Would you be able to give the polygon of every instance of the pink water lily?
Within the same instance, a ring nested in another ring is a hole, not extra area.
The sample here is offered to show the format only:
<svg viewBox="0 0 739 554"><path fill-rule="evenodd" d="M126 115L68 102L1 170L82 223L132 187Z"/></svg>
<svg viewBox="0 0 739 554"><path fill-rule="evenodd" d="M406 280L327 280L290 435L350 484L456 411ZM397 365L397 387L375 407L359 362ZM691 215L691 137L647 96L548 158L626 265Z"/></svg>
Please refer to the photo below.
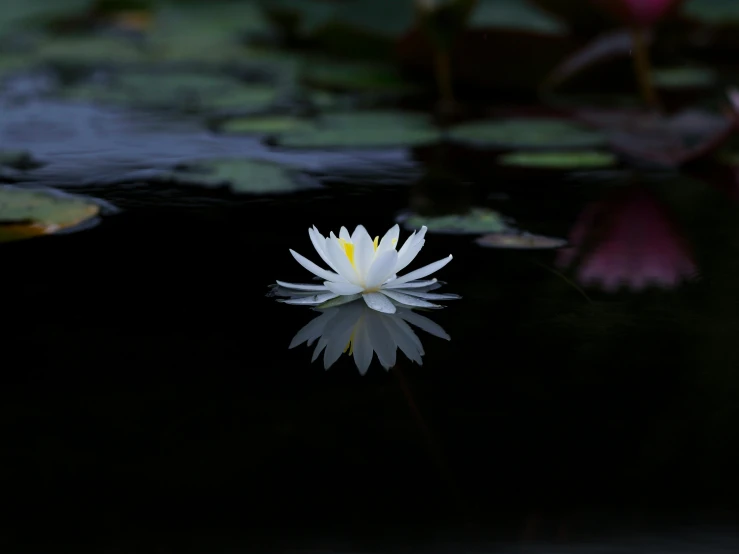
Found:
<svg viewBox="0 0 739 554"><path fill-rule="evenodd" d="M368 307L384 313L395 313L396 307L393 302L410 307L432 308L439 307L427 300L442 300L459 298L455 295L435 294L419 290L436 282L436 279L422 280L443 267L452 259L452 255L401 276L396 275L413 261L425 243L426 226L412 233L400 249L396 249L399 237L399 225L394 225L380 240L378 236L373 240L363 226L359 225L351 235L345 227L341 228L338 238L333 232L327 237L323 237L315 226L309 230L309 236L315 249L330 270L322 268L293 250L289 251L304 268L323 280L323 284L295 284L277 281L278 285L291 290L316 293L310 296L284 302L294 304L319 305L340 296L364 299Z"/></svg>
<svg viewBox="0 0 739 554"><path fill-rule="evenodd" d="M616 197L588 205L573 227L570 236L571 247L560 251L557 260L557 266L568 267L576 263L576 278L582 284L588 286L599 286L606 291L612 292L623 286L635 291L641 290L650 285L665 288L672 288L697 275L696 266L691 253L666 210L652 194L640 187L619 192Z"/></svg>

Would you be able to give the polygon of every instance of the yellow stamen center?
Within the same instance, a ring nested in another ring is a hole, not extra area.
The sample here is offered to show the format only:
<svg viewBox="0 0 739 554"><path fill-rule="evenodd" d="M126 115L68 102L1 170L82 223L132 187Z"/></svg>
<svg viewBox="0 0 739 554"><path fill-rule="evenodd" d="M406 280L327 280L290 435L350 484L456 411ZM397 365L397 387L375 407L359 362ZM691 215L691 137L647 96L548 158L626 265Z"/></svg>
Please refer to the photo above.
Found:
<svg viewBox="0 0 739 554"><path fill-rule="evenodd" d="M350 242L343 239L339 239L339 241L344 250L346 255L350 262L352 266L356 268L354 260L354 245Z"/></svg>
<svg viewBox="0 0 739 554"><path fill-rule="evenodd" d="M347 349L348 351L348 355L353 355L353 343L356 326L355 327L350 336L349 342L347 344L344 350L343 349L343 353L347 353Z"/></svg>
<svg viewBox="0 0 739 554"><path fill-rule="evenodd" d="M374 239L373 243L374 247L374 250L377 251L379 244L379 236L376 236Z"/></svg>

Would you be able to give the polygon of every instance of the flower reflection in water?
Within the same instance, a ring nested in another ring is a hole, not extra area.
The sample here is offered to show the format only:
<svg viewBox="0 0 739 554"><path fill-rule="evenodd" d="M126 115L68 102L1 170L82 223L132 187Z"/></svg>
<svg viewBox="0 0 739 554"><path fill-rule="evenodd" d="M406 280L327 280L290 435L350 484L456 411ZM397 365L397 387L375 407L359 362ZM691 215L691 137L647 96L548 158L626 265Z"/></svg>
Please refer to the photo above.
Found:
<svg viewBox="0 0 739 554"><path fill-rule="evenodd" d="M450 336L438 324L406 307L397 304L395 313L390 314L371 309L362 299L348 302L334 301L333 304L325 303L313 309L321 313L297 333L290 344L289 349L305 343L309 346L316 344L312 360L314 361L323 353L324 366L327 370L339 359L342 353L352 356L360 374L365 375L375 355L382 366L387 370L396 364L397 352L398 348L412 361L422 365L422 358L425 353L421 341L411 326L415 326L432 335L450 341ZM294 300L294 291L289 291L281 287L276 287L271 292L271 296L288 296ZM460 298L455 295L444 295L450 298ZM434 288L441 285L436 282Z"/></svg>
<svg viewBox="0 0 739 554"><path fill-rule="evenodd" d="M652 193L642 187L630 187L626 189L619 189L612 197L593 203L586 207L571 230L570 239L571 247L560 250L557 260L558 267L577 266L576 277L581 284L588 286L599 286L607 292L612 292L623 286L633 291L639 291L651 285L664 288L673 288L697 275L697 269L691 252L667 210Z"/></svg>

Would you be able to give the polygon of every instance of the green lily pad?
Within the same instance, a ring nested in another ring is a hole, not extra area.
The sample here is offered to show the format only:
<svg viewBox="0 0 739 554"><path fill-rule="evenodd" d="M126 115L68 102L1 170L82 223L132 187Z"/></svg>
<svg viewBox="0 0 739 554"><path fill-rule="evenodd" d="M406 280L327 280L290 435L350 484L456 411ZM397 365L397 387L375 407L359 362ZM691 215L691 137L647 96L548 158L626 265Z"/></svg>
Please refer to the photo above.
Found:
<svg viewBox="0 0 739 554"><path fill-rule="evenodd" d="M478 0L478 4L472 14L470 21L470 27L475 27L525 31L556 35L563 35L567 33L567 28L565 24L542 10L530 2L518 0Z"/></svg>
<svg viewBox="0 0 739 554"><path fill-rule="evenodd" d="M602 133L565 120L549 118L512 118L514 119L487 120L465 123L450 129L449 136L452 140L480 146L522 149L576 149L598 147L606 144L608 138Z"/></svg>
<svg viewBox="0 0 739 554"><path fill-rule="evenodd" d="M72 228L99 215L99 206L82 198L65 195L53 191L16 188L11 186L0 186L0 242L12 241L41 235L50 234L61 230Z"/></svg>
<svg viewBox="0 0 739 554"><path fill-rule="evenodd" d="M411 147L435 142L441 139L441 133L429 117L423 114L395 111L366 111L362 112L330 113L318 119L315 129L286 133L278 138L278 145L295 148L348 148Z"/></svg>
<svg viewBox="0 0 739 554"><path fill-rule="evenodd" d="M395 67L382 64L352 63L345 63L325 61L311 63L303 69L302 79L307 85L331 90L376 93L390 93L403 94L417 91L419 87L405 80Z"/></svg>
<svg viewBox="0 0 739 554"><path fill-rule="evenodd" d="M8 167L19 170L24 170L33 169L40 167L41 163L33 157L30 153L23 151L0 151L0 166Z"/></svg>
<svg viewBox="0 0 739 554"><path fill-rule="evenodd" d="M474 240L477 244L483 247L501 249L519 249L523 250L542 249L554 249L566 246L569 242L565 239L525 233L497 233L485 235Z"/></svg>
<svg viewBox="0 0 739 554"><path fill-rule="evenodd" d="M190 171L179 170L162 176L162 180L179 184L208 187L212 188L229 187L233 192L241 194L283 194L311 188L318 188L318 184L304 176L299 175L296 171L279 165L258 161L239 159L220 159L199 161Z"/></svg>
<svg viewBox="0 0 739 554"><path fill-rule="evenodd" d="M191 72L174 72L164 71L156 72L120 72L114 79L106 83L87 83L68 88L65 92L65 96L72 99L107 103L124 104L152 108L171 109L193 112L219 110L260 111L270 106L278 98L279 91L276 87L264 84L247 84L230 77L218 74Z"/></svg>
<svg viewBox="0 0 739 554"><path fill-rule="evenodd" d="M122 38L94 36L73 36L71 37L57 37L53 39L44 39L40 40L33 54L36 59L40 61L73 63L78 64L122 64L146 60L146 54L140 45L130 40Z"/></svg>
<svg viewBox="0 0 739 554"><path fill-rule="evenodd" d="M683 13L688 16L703 23L719 26L739 24L739 5L733 0L687 0L683 7Z"/></svg>
<svg viewBox="0 0 739 554"><path fill-rule="evenodd" d="M220 130L227 133L235 133L275 134L296 131L311 130L315 129L315 125L313 121L307 119L286 115L276 115L272 116L262 116L240 117L227 120L220 126Z"/></svg>
<svg viewBox="0 0 739 554"><path fill-rule="evenodd" d="M705 88L710 87L716 84L717 78L716 72L709 68L689 67L676 67L674 68L661 68L655 69L652 73L654 84L662 88L676 89L693 88Z"/></svg>
<svg viewBox="0 0 739 554"><path fill-rule="evenodd" d="M416 230L426 226L429 232L444 234L468 234L501 233L510 229L507 221L500 213L486 208L473 208L465 214L451 214L439 216L424 216L412 213L403 214L396 219L397 223L402 223L407 230Z"/></svg>
<svg viewBox="0 0 739 554"><path fill-rule="evenodd" d="M498 163L505 166L545 169L568 170L602 168L614 166L618 160L616 156L608 152L594 151L547 151L543 152L515 152L506 154L498 158Z"/></svg>

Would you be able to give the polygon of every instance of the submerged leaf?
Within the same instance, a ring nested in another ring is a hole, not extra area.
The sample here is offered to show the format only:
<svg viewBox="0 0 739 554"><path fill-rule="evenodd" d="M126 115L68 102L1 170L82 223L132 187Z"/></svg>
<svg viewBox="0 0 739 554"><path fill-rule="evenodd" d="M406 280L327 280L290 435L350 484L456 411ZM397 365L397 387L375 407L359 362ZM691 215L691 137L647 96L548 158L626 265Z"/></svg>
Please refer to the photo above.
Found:
<svg viewBox="0 0 739 554"><path fill-rule="evenodd" d="M483 146L502 148L531 149L542 149L585 148L603 146L606 142L606 137L598 131L589 129L581 125L560 119L548 118L512 118L514 119L488 120L465 123L451 129L449 135L452 140Z"/></svg>
<svg viewBox="0 0 739 554"><path fill-rule="evenodd" d="M402 214L396 220L409 230L416 230L426 225L429 232L445 234L466 234L499 233L509 230L510 228L504 217L498 212L485 208L472 208L469 212L462 214L451 214L439 216L424 216L412 213Z"/></svg>
<svg viewBox="0 0 739 554"><path fill-rule="evenodd" d="M441 138L441 133L428 116L424 114L396 111L361 111L359 112L333 113L326 114L318 120L314 129L286 133L278 138L278 144L285 147L304 148L359 148L382 147L410 147L435 142Z"/></svg>
<svg viewBox="0 0 739 554"><path fill-rule="evenodd" d="M498 158L498 163L505 166L511 166L544 169L573 170L578 169L588 169L610 167L617 163L617 157L611 153L591 150L583 151L557 151L535 152L516 152L505 154Z"/></svg>
<svg viewBox="0 0 739 554"><path fill-rule="evenodd" d="M69 229L98 216L100 210L99 206L82 198L63 194L56 191L15 188L10 186L0 186L0 242L12 241L56 232L65 229Z"/></svg>

